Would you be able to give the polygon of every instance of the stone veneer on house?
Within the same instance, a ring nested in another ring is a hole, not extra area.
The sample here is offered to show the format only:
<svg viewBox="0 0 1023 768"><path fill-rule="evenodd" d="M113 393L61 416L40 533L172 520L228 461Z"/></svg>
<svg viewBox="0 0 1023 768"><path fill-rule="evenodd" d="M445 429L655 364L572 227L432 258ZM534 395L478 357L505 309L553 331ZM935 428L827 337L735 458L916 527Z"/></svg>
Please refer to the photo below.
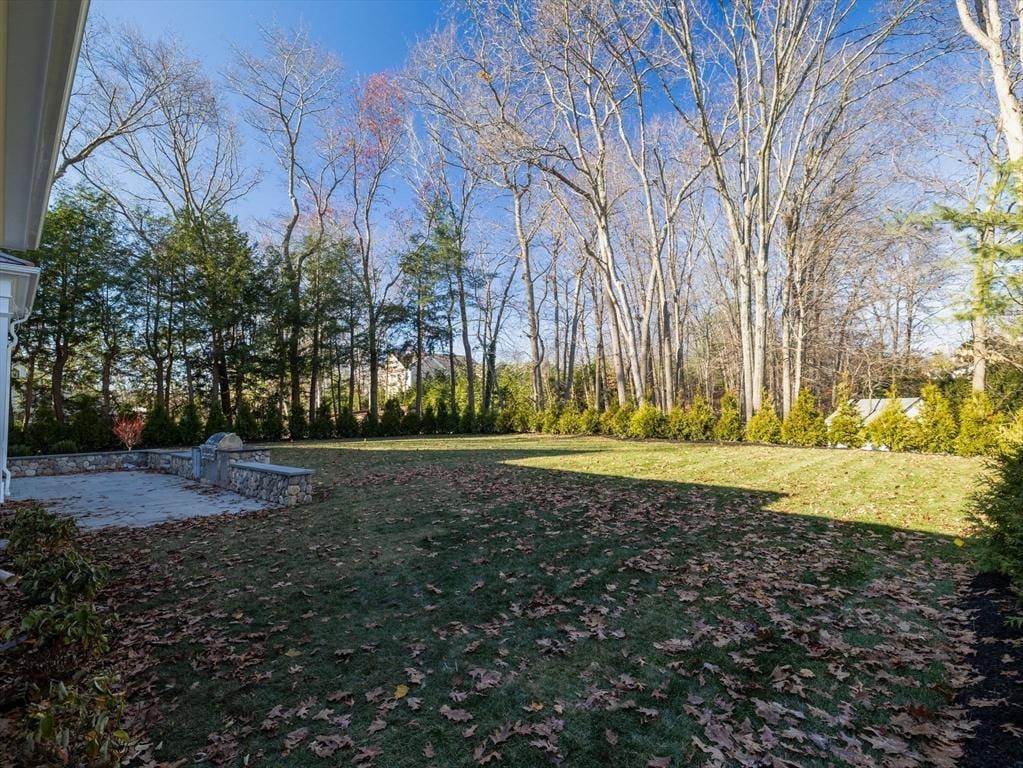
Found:
<svg viewBox="0 0 1023 768"><path fill-rule="evenodd" d="M12 478L82 473L86 472L149 469L194 479L192 454L190 450L173 451L157 449L139 449L139 450L9 457L8 465ZM311 501L313 470L271 464L269 448L245 448L226 452L228 460L228 476L226 487L242 495L263 500L281 506L293 506Z"/></svg>

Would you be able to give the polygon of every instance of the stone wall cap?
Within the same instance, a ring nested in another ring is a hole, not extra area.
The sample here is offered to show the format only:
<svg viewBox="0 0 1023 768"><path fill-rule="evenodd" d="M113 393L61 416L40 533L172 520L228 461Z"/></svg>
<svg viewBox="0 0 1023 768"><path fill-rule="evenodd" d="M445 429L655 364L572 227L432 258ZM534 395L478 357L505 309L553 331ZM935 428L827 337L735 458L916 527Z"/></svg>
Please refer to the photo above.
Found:
<svg viewBox="0 0 1023 768"><path fill-rule="evenodd" d="M287 476L303 476L315 474L315 470L311 469L265 463L253 462L235 462L232 466L236 468L240 468L272 474Z"/></svg>

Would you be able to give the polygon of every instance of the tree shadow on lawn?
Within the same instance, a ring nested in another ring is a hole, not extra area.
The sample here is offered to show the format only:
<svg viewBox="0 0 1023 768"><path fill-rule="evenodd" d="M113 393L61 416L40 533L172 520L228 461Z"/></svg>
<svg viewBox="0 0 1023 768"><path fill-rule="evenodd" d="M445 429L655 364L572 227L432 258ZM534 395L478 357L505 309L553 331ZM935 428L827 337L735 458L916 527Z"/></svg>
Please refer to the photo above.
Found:
<svg viewBox="0 0 1023 768"><path fill-rule="evenodd" d="M202 757L210 763L285 766L343 764L469 766L502 760L505 765L644 766L670 756L672 765L955 765L967 727L963 712L952 705L972 637L954 603L969 570L951 537L765 510L783 495L734 486L651 480L525 466L520 462L569 454L599 463L601 453L565 448L421 448L393 440L389 446L351 449L340 443L289 450L289 461L319 469L329 491L311 506L199 521L128 534L120 548L142 548L115 594L123 626L119 649L150 648L164 719L154 729L160 760Z"/></svg>

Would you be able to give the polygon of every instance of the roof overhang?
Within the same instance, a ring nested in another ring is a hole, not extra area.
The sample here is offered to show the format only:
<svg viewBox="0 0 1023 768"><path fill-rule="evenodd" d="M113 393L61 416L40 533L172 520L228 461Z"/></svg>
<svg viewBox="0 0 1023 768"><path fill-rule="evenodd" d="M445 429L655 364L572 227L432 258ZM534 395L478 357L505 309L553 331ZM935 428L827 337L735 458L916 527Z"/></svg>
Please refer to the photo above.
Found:
<svg viewBox="0 0 1023 768"><path fill-rule="evenodd" d="M89 4L88 0L6 0L0 3L0 248L31 250L38 246L47 205Z"/></svg>

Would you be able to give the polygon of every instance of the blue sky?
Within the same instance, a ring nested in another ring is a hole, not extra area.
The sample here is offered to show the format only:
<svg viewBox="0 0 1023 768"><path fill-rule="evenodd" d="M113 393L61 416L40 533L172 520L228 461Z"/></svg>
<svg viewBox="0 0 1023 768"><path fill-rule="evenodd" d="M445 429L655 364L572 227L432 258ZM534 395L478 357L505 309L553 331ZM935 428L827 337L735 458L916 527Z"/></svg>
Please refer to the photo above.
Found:
<svg viewBox="0 0 1023 768"><path fill-rule="evenodd" d="M245 50L260 50L259 27L276 24L289 29L302 24L317 43L341 56L346 80L353 80L375 72L400 69L412 44L433 31L441 18L441 0L218 0L91 0L90 22L101 18L114 25L127 24L136 27L146 38L175 38L190 54L201 61L207 74L217 81L230 63L235 47ZM280 190L274 183L274 168L266 165L260 140L243 126L242 161L270 172L257 188L230 207L244 228L250 229L283 206ZM228 96L237 108L238 101Z"/></svg>

